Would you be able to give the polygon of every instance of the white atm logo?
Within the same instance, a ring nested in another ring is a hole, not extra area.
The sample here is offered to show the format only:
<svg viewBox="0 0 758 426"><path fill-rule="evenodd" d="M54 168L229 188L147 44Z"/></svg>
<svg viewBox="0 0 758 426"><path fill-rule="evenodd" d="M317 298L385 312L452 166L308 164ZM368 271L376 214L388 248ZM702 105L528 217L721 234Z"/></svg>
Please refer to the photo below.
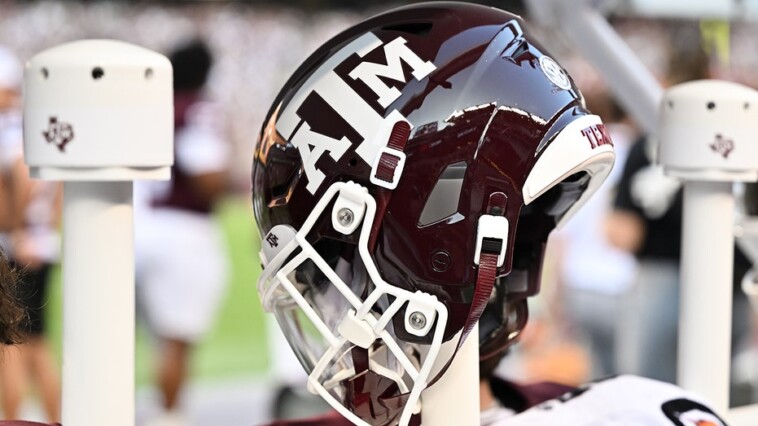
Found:
<svg viewBox="0 0 758 426"><path fill-rule="evenodd" d="M385 147L394 123L406 119L395 109L385 117L378 113L341 78L334 72L335 68L353 54L363 57L383 44L373 33L367 33L349 44L327 60L301 87L278 118L276 127L280 134L297 148L303 161L304 171L308 180L307 190L315 195L326 175L316 167L317 161L326 153L337 162L353 144L346 138L336 139L314 132L309 124L295 113L310 94L314 91L362 136L363 140L355 151L370 166L380 149ZM386 85L379 77L383 77L405 83L402 61L409 66L415 79L421 80L436 69L432 62L423 60L407 47L405 38L399 37L382 46L387 65L365 61L358 64L348 75L351 79L363 81L376 95L378 104L385 108L401 96L401 92L397 88Z"/></svg>

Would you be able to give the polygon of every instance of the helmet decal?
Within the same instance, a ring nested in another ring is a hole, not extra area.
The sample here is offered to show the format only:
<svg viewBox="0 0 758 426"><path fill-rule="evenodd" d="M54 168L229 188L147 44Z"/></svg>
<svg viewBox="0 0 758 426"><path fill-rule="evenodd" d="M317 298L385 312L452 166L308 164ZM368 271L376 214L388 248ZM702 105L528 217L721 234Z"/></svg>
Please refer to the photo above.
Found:
<svg viewBox="0 0 758 426"><path fill-rule="evenodd" d="M385 45L374 33L368 32L345 46L336 53L309 77L282 111L276 123L276 128L284 139L297 147L303 162L304 172L308 181L307 190L314 195L323 183L325 175L315 164L326 152L335 161L339 160L352 144L348 137L334 138L315 131L308 118L300 115L301 106L312 96L318 96L324 102L364 139L354 151L369 165L373 165L379 152L386 144L394 125L400 121L408 121L396 109L385 116L376 111L349 83L335 72L336 68L355 53L361 58L381 47L386 65L363 60L348 74L353 80L363 82L377 97L376 101L385 109L401 95L400 90L384 83L380 77L407 84L403 69L403 62L411 68L413 77L420 81L436 69L433 63L422 59L408 47L403 37L398 37Z"/></svg>
<svg viewBox="0 0 758 426"><path fill-rule="evenodd" d="M565 90L569 90L571 87L571 83L567 74L559 64L549 56L542 56L540 59L540 65L546 77L559 88Z"/></svg>
<svg viewBox="0 0 758 426"><path fill-rule="evenodd" d="M407 47L404 37L398 37L383 47L387 65L370 62L362 62L348 74L354 79L361 80L379 96L378 102L386 108L402 94L397 88L388 86L379 79L380 76L399 81L406 82L401 63L401 59L413 69L412 74L415 79L420 80L427 76L436 69L432 62L423 60ZM356 53L363 57L377 46L372 46L368 49Z"/></svg>
<svg viewBox="0 0 758 426"><path fill-rule="evenodd" d="M607 129L604 124L600 124L596 125L591 125L582 130L581 131L582 135L586 138L589 143L591 148L594 149L599 147L603 145L609 145L613 146L613 142Z"/></svg>

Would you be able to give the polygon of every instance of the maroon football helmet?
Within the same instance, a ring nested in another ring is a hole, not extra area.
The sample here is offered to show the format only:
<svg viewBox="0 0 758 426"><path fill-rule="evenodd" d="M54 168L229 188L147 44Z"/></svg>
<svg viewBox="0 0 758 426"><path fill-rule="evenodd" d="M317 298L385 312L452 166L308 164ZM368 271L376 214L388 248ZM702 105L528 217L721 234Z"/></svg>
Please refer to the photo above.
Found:
<svg viewBox="0 0 758 426"><path fill-rule="evenodd" d="M420 407L419 393L445 371L457 348L485 311L480 330L482 356L499 352L519 333L526 320L526 297L537 293L544 245L550 231L574 212L608 176L614 160L613 146L599 118L585 110L583 98L565 71L524 31L522 19L494 8L458 3L428 3L403 7L378 15L339 34L311 55L287 82L271 108L256 147L252 176L254 212L262 239L260 291L265 308L272 311L309 376L309 387L356 424L407 424Z"/></svg>

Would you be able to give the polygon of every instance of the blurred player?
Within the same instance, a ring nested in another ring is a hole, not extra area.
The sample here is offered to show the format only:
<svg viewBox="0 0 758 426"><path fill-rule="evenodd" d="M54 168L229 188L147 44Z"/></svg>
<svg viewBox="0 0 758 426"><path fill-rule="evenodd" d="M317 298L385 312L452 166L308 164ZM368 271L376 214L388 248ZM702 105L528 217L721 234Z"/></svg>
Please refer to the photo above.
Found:
<svg viewBox="0 0 758 426"><path fill-rule="evenodd" d="M146 205L137 211L136 242L138 299L151 331L159 340L157 380L165 412L155 423L165 425L184 424L178 410L180 393L187 379L192 348L210 327L222 297L227 274L227 256L221 234L211 214L218 198L224 192L229 158L229 148L221 133L217 110L214 105L204 100L203 89L212 65L212 56L207 46L202 41L194 41L179 48L170 55L174 70L175 108L175 163L171 182L139 188L135 200Z"/></svg>

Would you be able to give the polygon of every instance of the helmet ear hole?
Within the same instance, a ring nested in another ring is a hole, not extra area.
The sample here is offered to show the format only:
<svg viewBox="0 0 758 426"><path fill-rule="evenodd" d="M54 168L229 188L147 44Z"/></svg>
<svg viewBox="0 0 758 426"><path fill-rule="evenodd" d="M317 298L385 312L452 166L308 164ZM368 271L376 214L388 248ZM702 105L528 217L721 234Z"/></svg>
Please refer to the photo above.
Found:
<svg viewBox="0 0 758 426"><path fill-rule="evenodd" d="M418 221L418 226L422 227L430 225L452 216L458 212L458 206L463 186L463 180L468 165L464 162L459 162L450 165L442 172L430 194L427 199Z"/></svg>

